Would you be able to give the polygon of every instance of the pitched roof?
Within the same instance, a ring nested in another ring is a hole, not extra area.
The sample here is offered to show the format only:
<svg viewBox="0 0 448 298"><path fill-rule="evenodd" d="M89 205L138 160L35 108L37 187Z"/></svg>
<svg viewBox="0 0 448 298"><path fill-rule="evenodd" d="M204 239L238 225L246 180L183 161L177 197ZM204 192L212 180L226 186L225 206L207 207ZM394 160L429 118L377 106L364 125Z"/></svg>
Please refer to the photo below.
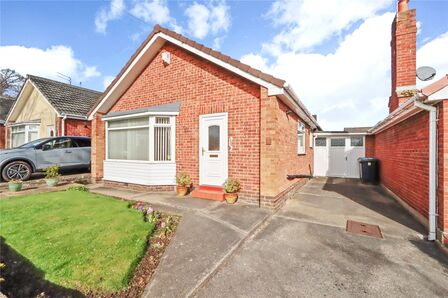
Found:
<svg viewBox="0 0 448 298"><path fill-rule="evenodd" d="M76 86L45 78L32 75L28 75L27 77L47 99L59 114L65 114L79 116L86 116L91 108L102 93L102 92L97 91Z"/></svg>
<svg viewBox="0 0 448 298"><path fill-rule="evenodd" d="M11 108L15 101L15 98L4 96L0 96L0 124L4 123L9 112Z"/></svg>
<svg viewBox="0 0 448 298"><path fill-rule="evenodd" d="M102 95L88 113L90 118L97 111L112 97L112 101L117 99L122 91L118 91L121 87L122 78L127 76L134 67L138 68L135 73L139 72L143 70L137 67L139 59L156 43L158 37L165 41L174 43L182 47L188 48L188 50L198 55L205 57L215 63L222 63L224 67L238 73L239 75L251 77L267 85L282 91L283 95L291 99L301 110L298 114L307 122L312 126L321 129L318 123L295 94L290 86L283 80L253 68L246 64L196 42L168 29L164 28L159 25L155 25L153 30L135 52L119 73L106 89ZM102 112L107 112L109 107ZM284 95L287 92L289 95ZM296 108L293 109L297 112Z"/></svg>

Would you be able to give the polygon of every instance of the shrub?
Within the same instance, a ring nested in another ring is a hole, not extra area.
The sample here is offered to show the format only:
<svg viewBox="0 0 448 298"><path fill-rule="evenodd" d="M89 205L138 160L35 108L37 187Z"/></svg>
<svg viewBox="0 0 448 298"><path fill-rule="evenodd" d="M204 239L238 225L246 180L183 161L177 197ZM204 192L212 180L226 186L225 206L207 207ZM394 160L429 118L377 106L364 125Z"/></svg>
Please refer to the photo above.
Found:
<svg viewBox="0 0 448 298"><path fill-rule="evenodd" d="M84 185L74 185L69 187L68 186L67 191L76 191L87 192L88 190L88 188Z"/></svg>
<svg viewBox="0 0 448 298"><path fill-rule="evenodd" d="M18 179L12 179L7 183L14 184L21 184L24 182L22 180Z"/></svg>
<svg viewBox="0 0 448 298"><path fill-rule="evenodd" d="M47 179L56 178L60 176L59 171L59 166L57 165L47 167L44 171L45 171L45 178Z"/></svg>
<svg viewBox="0 0 448 298"><path fill-rule="evenodd" d="M239 191L240 187L240 183L238 179L234 179L230 178L229 180L228 178L224 184L224 191L227 193L235 193Z"/></svg>
<svg viewBox="0 0 448 298"><path fill-rule="evenodd" d="M191 184L191 180L190 176L186 173L182 172L183 173L178 173L176 177L176 181L178 185L183 186L189 187Z"/></svg>

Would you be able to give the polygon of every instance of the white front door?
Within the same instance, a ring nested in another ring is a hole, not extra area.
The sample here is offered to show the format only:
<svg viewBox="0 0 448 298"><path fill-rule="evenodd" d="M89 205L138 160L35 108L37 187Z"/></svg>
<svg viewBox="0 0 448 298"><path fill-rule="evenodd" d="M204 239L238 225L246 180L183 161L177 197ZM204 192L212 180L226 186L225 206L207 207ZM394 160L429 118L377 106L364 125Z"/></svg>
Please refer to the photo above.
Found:
<svg viewBox="0 0 448 298"><path fill-rule="evenodd" d="M217 114L200 115L200 140L199 144L200 164L200 184L203 185L222 186L225 181L228 177L228 121L227 113L221 113Z"/></svg>

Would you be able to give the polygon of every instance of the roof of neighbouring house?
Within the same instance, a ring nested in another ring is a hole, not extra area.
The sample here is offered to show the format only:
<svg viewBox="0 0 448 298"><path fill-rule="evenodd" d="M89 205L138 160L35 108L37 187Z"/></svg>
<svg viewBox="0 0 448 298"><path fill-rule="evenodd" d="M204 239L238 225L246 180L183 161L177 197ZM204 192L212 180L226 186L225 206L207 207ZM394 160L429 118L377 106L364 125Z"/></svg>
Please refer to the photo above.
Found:
<svg viewBox="0 0 448 298"><path fill-rule="evenodd" d="M201 53L214 63L218 64L218 61L233 71L241 75L244 73L252 78L256 78L258 81L267 83L270 86L274 86L278 89L284 89L295 102L303 112L300 116L305 116L305 120L311 125L321 129L316 120L306 108L288 85L286 81L251 67L250 66L230 57L187 38L175 32L157 25L155 25L153 30L146 39L135 52L119 73L106 89L103 94L89 112L89 115L93 115L104 103L112 97L116 101L118 90L120 87L122 77L126 77L130 73L129 69L136 67L137 63L145 53L150 48L155 44L155 40L160 37L168 42L175 42L179 44L183 47L188 47L190 51L197 55ZM103 112L107 112L107 108L105 108Z"/></svg>
<svg viewBox="0 0 448 298"><path fill-rule="evenodd" d="M66 114L80 116L87 116L87 114L100 96L102 92L97 91L68 84L32 75L28 75L27 78L30 79L37 88L48 100L53 107L57 110L59 114Z"/></svg>
<svg viewBox="0 0 448 298"><path fill-rule="evenodd" d="M15 98L4 96L0 96L0 124L3 124L9 112L15 101Z"/></svg>
<svg viewBox="0 0 448 298"><path fill-rule="evenodd" d="M80 116L87 116L87 114L96 101L101 96L102 92L97 91L64 83L57 81L33 75L28 75L27 77L47 99L50 103L57 111L60 115L64 114Z"/></svg>

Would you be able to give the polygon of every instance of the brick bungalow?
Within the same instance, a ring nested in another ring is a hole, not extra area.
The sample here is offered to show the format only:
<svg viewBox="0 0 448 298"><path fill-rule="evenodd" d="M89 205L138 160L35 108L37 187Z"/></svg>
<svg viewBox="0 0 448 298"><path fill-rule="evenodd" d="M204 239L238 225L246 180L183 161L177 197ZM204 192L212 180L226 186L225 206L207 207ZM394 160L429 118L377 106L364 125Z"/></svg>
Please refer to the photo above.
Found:
<svg viewBox="0 0 448 298"><path fill-rule="evenodd" d="M437 238L443 242L448 244L448 91L448 75L420 90L416 89L416 37L417 33L415 9L408 10L408 0L399 0L398 11L392 25L392 39L391 43L392 53L392 90L389 102L389 115L370 130L373 136L373 141L370 147L369 152L380 160L380 177L383 185L395 195L398 200L420 220L429 230L428 240L433 240Z"/></svg>
<svg viewBox="0 0 448 298"><path fill-rule="evenodd" d="M6 139L5 134L6 134L5 121L10 110L15 101L15 99L10 97L4 96L0 96L0 149L4 149L6 144L5 143Z"/></svg>
<svg viewBox="0 0 448 298"><path fill-rule="evenodd" d="M101 94L100 92L32 75L28 75L26 80L14 104L9 113L5 122L6 130L5 142L7 148L19 146L27 142L40 138L55 136L91 136L91 123L87 119L88 112Z"/></svg>
<svg viewBox="0 0 448 298"><path fill-rule="evenodd" d="M90 113L89 118L92 122L92 177L97 181L102 179L105 183L159 191L174 189L176 173L185 172L191 176L195 189L194 196L206 198L211 191L222 193L221 185L228 178L238 178L241 182L240 200L246 203L272 208L278 207L289 193L304 183L304 179L286 179L289 174L313 175L313 166L312 132L320 129L318 123L286 82L251 67L166 29L156 25L153 31L138 49L104 93Z"/></svg>

